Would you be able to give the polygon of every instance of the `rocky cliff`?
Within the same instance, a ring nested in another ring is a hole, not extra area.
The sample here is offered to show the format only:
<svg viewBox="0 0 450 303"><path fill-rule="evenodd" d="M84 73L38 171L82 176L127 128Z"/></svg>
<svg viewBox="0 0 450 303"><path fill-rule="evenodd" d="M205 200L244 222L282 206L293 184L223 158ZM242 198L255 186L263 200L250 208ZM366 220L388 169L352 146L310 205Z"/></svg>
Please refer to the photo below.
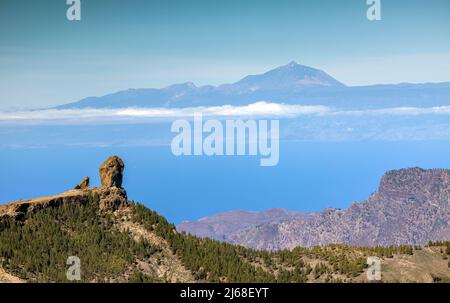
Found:
<svg viewBox="0 0 450 303"><path fill-rule="evenodd" d="M254 248L275 250L300 246L312 246L333 243L340 243L363 246L414 244L424 244L431 240L450 240L450 171L443 169L424 170L419 168L388 171L382 178L378 191L362 203L354 203L346 210L328 209L316 214L306 214L302 217L296 214L296 218L265 218L265 222L254 224L243 225L239 228L231 230L224 227L230 224L220 220L222 215L204 219L199 222L185 222L177 227L181 230L202 236L205 230L209 230L212 237L217 239L221 238L228 242ZM220 231L225 229L227 233L211 234L211 231ZM198 233L200 225L202 233Z"/></svg>

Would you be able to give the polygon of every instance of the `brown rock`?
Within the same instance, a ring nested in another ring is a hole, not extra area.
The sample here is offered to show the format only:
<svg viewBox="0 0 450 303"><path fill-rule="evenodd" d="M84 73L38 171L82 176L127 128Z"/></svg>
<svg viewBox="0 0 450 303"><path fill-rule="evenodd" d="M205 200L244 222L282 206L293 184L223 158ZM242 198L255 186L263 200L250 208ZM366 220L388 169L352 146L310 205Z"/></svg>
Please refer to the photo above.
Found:
<svg viewBox="0 0 450 303"><path fill-rule="evenodd" d="M101 182L101 188L97 189L96 191L99 196L100 200L99 206L102 211L114 211L120 208L128 205L127 195L125 189L122 188L122 183L124 167L124 163L119 157L115 156L111 156L101 165L99 169Z"/></svg>
<svg viewBox="0 0 450 303"><path fill-rule="evenodd" d="M75 188L77 190L82 190L89 189L89 185L90 181L89 177L85 177Z"/></svg>
<svg viewBox="0 0 450 303"><path fill-rule="evenodd" d="M40 210L51 207L59 207L68 204L81 204L85 205L89 203L92 196L97 196L99 200L99 207L101 211L115 211L119 209L130 205L127 198L127 194L125 189L121 187L122 183L124 164L122 160L116 156L111 156L99 168L102 186L101 188L89 188L89 177L85 177L80 184L76 186L74 190L71 190L58 195L18 201L5 205L0 205L0 222L5 218L13 218L17 220L25 220L28 213L34 213Z"/></svg>
<svg viewBox="0 0 450 303"><path fill-rule="evenodd" d="M101 181L101 186L107 188L114 187L121 188L122 184L124 166L124 162L119 157L115 156L111 156L100 166L99 170Z"/></svg>
<svg viewBox="0 0 450 303"><path fill-rule="evenodd" d="M59 207L68 204L81 204L86 205L89 201L89 196L90 192L86 191L72 190L58 195L47 197L36 198L32 199L13 202L9 204L0 206L0 221L4 218L8 217L13 218L17 220L25 220L27 213L35 213L41 210L51 207Z"/></svg>
<svg viewBox="0 0 450 303"><path fill-rule="evenodd" d="M101 211L115 211L121 208L129 205L125 189L116 187L111 187L107 188L103 187L96 190L95 188L93 192L97 193L99 197L99 207Z"/></svg>

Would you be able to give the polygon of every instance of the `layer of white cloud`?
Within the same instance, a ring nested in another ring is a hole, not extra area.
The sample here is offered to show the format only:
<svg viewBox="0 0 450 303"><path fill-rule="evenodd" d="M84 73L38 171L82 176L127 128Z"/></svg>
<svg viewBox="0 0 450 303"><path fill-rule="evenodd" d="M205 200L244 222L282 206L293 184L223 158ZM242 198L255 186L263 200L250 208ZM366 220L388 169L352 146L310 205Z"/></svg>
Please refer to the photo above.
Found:
<svg viewBox="0 0 450 303"><path fill-rule="evenodd" d="M406 116L429 115L450 115L450 106L440 106L438 107L421 108L415 107L401 107L387 108L367 110L357 110L335 111L332 113L335 115L362 116L374 116L393 115Z"/></svg>
<svg viewBox="0 0 450 303"><path fill-rule="evenodd" d="M63 122L80 124L84 123L101 122L115 122L122 123L152 120L187 118L193 117L197 113L201 113L206 117L215 117L219 118L236 117L274 117L278 118L293 117L304 115L323 114L330 111L329 107L319 106L289 105L276 103L260 102L255 103L243 106L233 106L229 105L208 107L174 108L130 108L108 109L94 109L90 108L82 109L53 109L29 111L0 112L0 122L5 123L30 123L55 122Z"/></svg>
<svg viewBox="0 0 450 303"><path fill-rule="evenodd" d="M45 122L74 124L95 123L131 123L143 121L157 121L192 117L196 113L202 113L205 117L218 118L289 118L314 115L319 116L382 116L391 115L406 116L429 115L450 115L450 106L445 106L425 108L409 107L402 107L362 110L343 110L335 109L325 106L292 105L266 102L263 101L243 106L233 106L229 105L208 107L176 108L130 108L108 109L94 109L90 108L82 109L52 109L28 111L0 112L0 123L20 124L47 123Z"/></svg>

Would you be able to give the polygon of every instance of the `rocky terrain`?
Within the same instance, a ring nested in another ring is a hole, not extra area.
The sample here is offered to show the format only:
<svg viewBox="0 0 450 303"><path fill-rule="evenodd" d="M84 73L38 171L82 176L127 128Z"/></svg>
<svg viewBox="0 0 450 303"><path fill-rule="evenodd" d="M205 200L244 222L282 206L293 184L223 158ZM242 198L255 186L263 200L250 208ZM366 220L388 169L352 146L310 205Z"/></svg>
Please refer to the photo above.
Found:
<svg viewBox="0 0 450 303"><path fill-rule="evenodd" d="M205 236L257 249L276 250L301 246L307 247L337 243L361 246L382 246L407 244L414 245L424 245L430 240L450 240L450 171L443 169L424 170L419 168L411 168L387 172L382 178L378 191L362 203L353 203L347 210L327 209L319 213L289 216L287 211L285 216L275 216L253 213L252 217L263 217L263 220L240 220L240 216L233 216L234 212L202 219L196 222L184 222L177 227L180 230L200 236ZM230 222L234 223L230 229Z"/></svg>
<svg viewBox="0 0 450 303"><path fill-rule="evenodd" d="M177 227L178 230L187 232L200 237L206 237L217 240L227 240L228 236L236 233L246 228L250 228L267 223L272 223L295 219L300 220L305 219L309 215L299 212L292 212L285 209L270 209L264 212L248 211L230 211L221 213L214 216L203 218L197 221L182 221Z"/></svg>
<svg viewBox="0 0 450 303"><path fill-rule="evenodd" d="M76 204L87 205L90 195L98 195L100 199L100 210L105 211L111 210L113 211L128 205L126 190L121 187L122 183L122 177L124 166L123 161L116 156L112 156L103 163L99 170L101 179L101 188L89 188L89 177L85 177L79 185L75 186L75 189L63 193L58 195L14 202L0 207L0 220L4 217L10 217L18 220L22 220L26 217L27 213L32 213L50 207L56 207L71 204Z"/></svg>
<svg viewBox="0 0 450 303"><path fill-rule="evenodd" d="M0 282L10 283L31 282L68 282L66 261L69 256L77 256L80 260L82 282L302 282L367 282L367 256L378 256L382 262L382 282L450 282L450 242L436 242L426 246L355 247L347 245L327 245L310 248L295 247L294 249L275 252L256 250L180 233L162 217L147 208L128 199L126 191L122 186L122 178L125 165L119 157L111 156L99 168L101 187L91 187L87 176L74 189L58 195L15 202L0 207ZM280 209L274 209L263 213L243 212L229 212L221 216L219 226L209 230L207 226L216 224L217 220L206 219L197 224L199 231L204 230L205 235L217 233L231 233L235 238L253 230L257 246L267 246L272 249L279 248L277 237L262 239L259 234L262 226L274 226L274 233L268 236L281 234L279 228L298 228L294 222L316 222L320 216L329 216L330 223L326 225L315 224L315 234L326 240L336 234L331 227L343 216L350 216L348 220L365 214L363 204L352 207L347 214L332 210L318 215L295 213ZM395 197L395 201L403 199L412 205L424 205L428 203L437 203L435 208L445 207L442 192L448 191L448 171L426 171L415 169L414 173L392 172L383 179L380 191L367 202L375 205L393 202L387 197ZM447 235L442 222L432 222L427 215L423 217L430 225L420 233L424 238L438 230L443 231L442 235ZM383 211L374 219L384 218L387 223L394 225L395 218L391 212ZM400 227L397 236L400 241L416 234ZM394 209L402 208L405 212L422 213L423 207L407 208L399 204ZM363 224L374 225L373 221L364 222L355 220L353 227ZM377 231L380 237L386 234L386 229L381 225ZM349 239L349 226L341 239ZM433 183L433 187L423 187L422 183ZM294 241L286 241L289 246L294 245Z"/></svg>

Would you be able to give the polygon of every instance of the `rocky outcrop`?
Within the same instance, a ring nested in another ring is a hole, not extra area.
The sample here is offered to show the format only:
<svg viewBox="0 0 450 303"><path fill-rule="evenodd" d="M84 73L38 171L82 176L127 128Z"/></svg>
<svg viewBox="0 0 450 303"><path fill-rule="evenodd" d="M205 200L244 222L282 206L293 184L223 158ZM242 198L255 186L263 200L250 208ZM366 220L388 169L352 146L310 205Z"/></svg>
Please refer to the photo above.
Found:
<svg viewBox="0 0 450 303"><path fill-rule="evenodd" d="M99 170L101 182L101 186L107 188L114 187L121 188L122 186L123 175L124 167L124 162L119 157L115 156L111 156L100 166Z"/></svg>
<svg viewBox="0 0 450 303"><path fill-rule="evenodd" d="M0 206L0 220L6 217L10 217L19 220L24 220L28 212L35 212L50 207L58 207L67 204L86 204L90 202L90 197L99 196L99 203L100 211L106 212L109 211L115 211L121 208L129 205L126 190L121 187L123 178L124 164L122 160L116 156L111 156L99 168L102 185L100 188L89 188L89 177L85 177L80 184L76 186L74 190L71 190L58 195L19 201Z"/></svg>
<svg viewBox="0 0 450 303"><path fill-rule="evenodd" d="M116 156L110 156L106 161L102 163L99 169L100 176L101 182L101 188L94 190L99 195L100 199L100 209L103 211L114 211L120 208L128 205L128 201L126 191L122 187L123 174L124 168L124 164L123 160Z"/></svg>
<svg viewBox="0 0 450 303"><path fill-rule="evenodd" d="M78 185L76 185L74 189L78 190L82 189L81 190L89 189L90 185L89 184L90 182L90 178L89 177L85 177Z"/></svg>
<svg viewBox="0 0 450 303"><path fill-rule="evenodd" d="M89 202L89 192L81 190L72 190L58 195L38 198L14 202L6 205L0 206L0 220L6 217L10 217L17 220L25 220L27 212L36 212L43 209L50 207L57 207L61 206L65 204L85 204Z"/></svg>
<svg viewBox="0 0 450 303"><path fill-rule="evenodd" d="M319 213L306 215L302 218L289 218L281 221L277 218L258 225L246 226L219 236L213 234L213 238L221 238L228 242L253 248L275 250L300 246L308 246L323 245L333 243L342 243L361 246L383 246L407 244L424 244L431 240L450 240L450 171L445 169L436 169L426 170L418 168L389 171L382 177L378 191L362 203L354 203L347 209L327 209ZM202 229L211 232L224 230L218 223L215 217L200 221ZM197 234L199 224L182 224L182 229L187 232Z"/></svg>
<svg viewBox="0 0 450 303"><path fill-rule="evenodd" d="M98 194L99 198L99 206L101 211L115 211L121 208L129 205L126 192L124 188L110 187L100 187L102 188L97 188L92 191L97 194Z"/></svg>

